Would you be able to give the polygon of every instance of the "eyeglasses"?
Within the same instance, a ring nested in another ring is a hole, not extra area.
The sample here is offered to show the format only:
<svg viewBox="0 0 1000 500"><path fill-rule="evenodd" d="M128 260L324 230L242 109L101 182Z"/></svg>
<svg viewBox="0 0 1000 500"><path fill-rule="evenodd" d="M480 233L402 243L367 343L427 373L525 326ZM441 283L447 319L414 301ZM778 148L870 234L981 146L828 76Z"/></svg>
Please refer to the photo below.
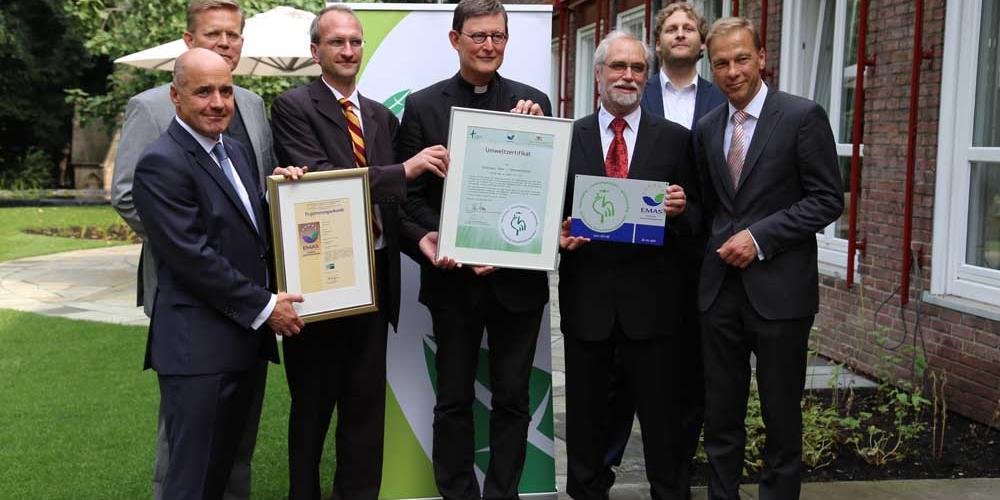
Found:
<svg viewBox="0 0 1000 500"><path fill-rule="evenodd" d="M462 32L462 34L470 38L476 45L485 43L486 39L489 38L494 45L502 45L508 40L508 35L504 33L490 33L478 32L470 34Z"/></svg>
<svg viewBox="0 0 1000 500"><path fill-rule="evenodd" d="M631 69L632 73L637 74L645 74L647 71L647 65L642 63L635 63L629 64L622 61L616 61L609 63L602 64L616 73L624 73L627 69Z"/></svg>
<svg viewBox="0 0 1000 500"><path fill-rule="evenodd" d="M359 49L363 47L366 42L362 39L352 39L348 40L346 39L337 38L333 39L329 39L326 43L335 49L340 50L349 44L352 49Z"/></svg>

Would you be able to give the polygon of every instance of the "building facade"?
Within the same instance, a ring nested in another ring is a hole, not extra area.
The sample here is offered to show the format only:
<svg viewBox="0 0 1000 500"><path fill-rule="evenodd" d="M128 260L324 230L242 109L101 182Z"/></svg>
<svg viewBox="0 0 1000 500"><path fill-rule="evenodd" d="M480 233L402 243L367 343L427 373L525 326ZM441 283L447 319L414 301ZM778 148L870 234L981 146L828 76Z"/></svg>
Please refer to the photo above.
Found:
<svg viewBox="0 0 1000 500"><path fill-rule="evenodd" d="M837 144L845 186L845 213L836 223L818 233L821 303L810 345L817 353L882 379L914 380L924 361L939 380L946 377L945 394L949 408L994 427L1000 426L1000 47L1000 5L990 0L692 0L710 21L739 12L761 27L767 53L767 85L816 100L827 110ZM647 18L671 0L553 0L552 84L550 95L561 117L579 118L594 111L593 51L603 33L621 28L649 40ZM862 70L863 96L857 92L859 45L863 45ZM706 58L701 61L700 75L710 79ZM856 179L852 196L852 162Z"/></svg>

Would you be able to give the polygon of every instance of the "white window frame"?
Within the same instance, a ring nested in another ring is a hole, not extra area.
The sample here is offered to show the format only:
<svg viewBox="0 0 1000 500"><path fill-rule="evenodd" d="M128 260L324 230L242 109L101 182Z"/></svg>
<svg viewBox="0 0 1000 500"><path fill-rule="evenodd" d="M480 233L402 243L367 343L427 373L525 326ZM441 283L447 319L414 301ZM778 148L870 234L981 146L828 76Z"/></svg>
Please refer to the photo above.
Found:
<svg viewBox="0 0 1000 500"><path fill-rule="evenodd" d="M794 94L811 98L815 93L819 59L817 49L822 33L820 29L808 30L805 17L811 12L825 13L826 2L836 2L834 25L829 111L830 124L835 138L838 158L851 158L853 149L850 137L838 138L841 124L840 110L843 98L842 90L844 79L854 74L857 67L843 68L845 53L844 44L847 33L847 0L819 0L818 3L788 2L783 3L780 56L783 70L779 74L779 89ZM836 221L825 228L822 234L817 234L818 258L819 269L821 273L841 278L846 278L848 240L836 237ZM859 269L859 256L855 255L855 270ZM862 159L865 153L863 144L860 149ZM817 11L806 11L813 6ZM805 56L810 53L814 56L810 59Z"/></svg>
<svg viewBox="0 0 1000 500"><path fill-rule="evenodd" d="M969 194L972 162L1000 162L1000 147L972 147L974 120L969 118L975 106L982 4L982 0L952 0L947 3L942 74L954 76L941 79L934 217L933 221L931 294L961 297L996 307L1000 305L1000 271L965 264L968 224Z"/></svg>
<svg viewBox="0 0 1000 500"><path fill-rule="evenodd" d="M629 32L629 33L636 34L638 38L644 42L648 41L648 34L645 28L645 9L644 5L640 5L622 12L617 15L616 29ZM638 34L634 31L629 29L629 25L636 25L637 23L639 27Z"/></svg>
<svg viewBox="0 0 1000 500"><path fill-rule="evenodd" d="M553 109L553 116L559 116L560 111L559 94L561 82L560 76L564 79L566 75L559 72L562 55L559 50L559 36L552 38L551 47L551 73L550 80L549 99Z"/></svg>
<svg viewBox="0 0 1000 500"><path fill-rule="evenodd" d="M596 24L592 24L579 28L576 32L576 55L574 79L574 118L579 119L594 112L594 87L595 83L594 72L594 60L596 29Z"/></svg>

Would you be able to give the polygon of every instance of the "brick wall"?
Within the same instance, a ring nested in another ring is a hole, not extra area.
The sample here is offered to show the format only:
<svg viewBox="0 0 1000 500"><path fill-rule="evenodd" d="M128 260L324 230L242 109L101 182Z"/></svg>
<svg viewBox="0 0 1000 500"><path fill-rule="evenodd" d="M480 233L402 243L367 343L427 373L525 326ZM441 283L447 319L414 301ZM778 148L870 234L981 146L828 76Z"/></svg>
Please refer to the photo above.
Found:
<svg viewBox="0 0 1000 500"><path fill-rule="evenodd" d="M932 51L934 59L921 63L911 245L919 260L921 277L911 273L910 303L901 309L898 290L901 278L907 139L915 2L908 0L872 0L870 6L868 56L877 56L877 64L867 72L864 135L865 148L858 222L859 237L867 240L859 271L861 283L848 290L845 281L826 277L821 278L821 312L816 321L817 329L811 340L816 351L870 374L887 372L902 379L911 378L909 356L897 365L886 362L888 356L902 354L877 345L875 331L891 344L925 345L931 370L949 377L946 396L949 408L985 423L999 424L994 418L1000 404L1000 323L945 308L919 303L922 291L929 289L939 102L944 31L945 0L925 0L924 47Z"/></svg>

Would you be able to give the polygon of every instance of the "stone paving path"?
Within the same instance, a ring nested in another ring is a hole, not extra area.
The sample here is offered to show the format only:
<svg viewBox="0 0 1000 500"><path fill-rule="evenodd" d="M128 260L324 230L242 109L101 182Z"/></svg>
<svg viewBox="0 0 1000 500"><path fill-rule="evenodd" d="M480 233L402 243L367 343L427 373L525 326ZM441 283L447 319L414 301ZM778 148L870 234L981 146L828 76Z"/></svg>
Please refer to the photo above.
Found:
<svg viewBox="0 0 1000 500"><path fill-rule="evenodd" d="M83 250L17 260L0 263L0 308L11 309L67 318L135 325L149 324L141 309L135 306L135 279L140 247L134 245ZM802 500L1000 500L1000 479L963 479L956 480L883 481L879 482L808 483L803 486ZM565 363L559 324L556 275L552 273L550 283L552 288L551 301L554 412L556 424L557 483L561 492L565 491L566 472L565 449ZM645 484L640 432L636 425L622 464L617 471L618 481L610 497L616 500L649 499L649 493ZM835 368L823 359L811 359L807 377L807 387L829 388L831 377L837 376L840 384L854 383L856 387L872 385L871 381ZM747 484L742 490L745 499L756 499L756 487ZM695 488L695 500L705 499L705 488ZM570 498L560 492L559 499Z"/></svg>

